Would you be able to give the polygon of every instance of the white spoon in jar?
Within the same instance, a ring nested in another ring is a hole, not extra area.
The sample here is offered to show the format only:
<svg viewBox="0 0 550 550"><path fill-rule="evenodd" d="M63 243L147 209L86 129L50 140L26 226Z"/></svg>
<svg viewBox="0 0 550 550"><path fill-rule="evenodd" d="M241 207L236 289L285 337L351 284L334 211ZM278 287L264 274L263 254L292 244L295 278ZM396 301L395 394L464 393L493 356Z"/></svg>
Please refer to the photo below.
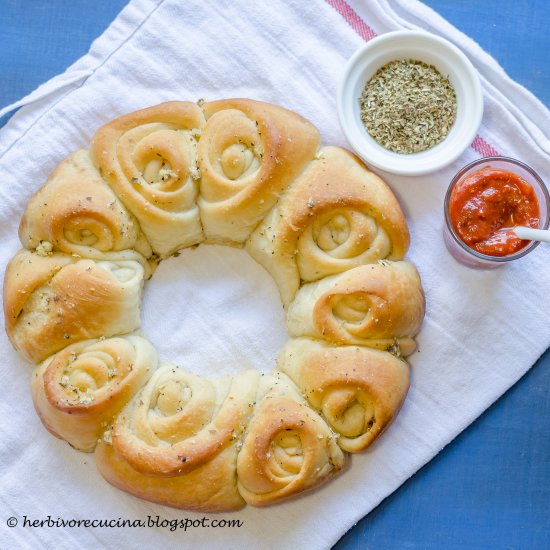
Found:
<svg viewBox="0 0 550 550"><path fill-rule="evenodd" d="M520 227L514 227L512 230L520 239L525 240L538 241L550 243L550 230L533 229L533 228L518 226Z"/></svg>

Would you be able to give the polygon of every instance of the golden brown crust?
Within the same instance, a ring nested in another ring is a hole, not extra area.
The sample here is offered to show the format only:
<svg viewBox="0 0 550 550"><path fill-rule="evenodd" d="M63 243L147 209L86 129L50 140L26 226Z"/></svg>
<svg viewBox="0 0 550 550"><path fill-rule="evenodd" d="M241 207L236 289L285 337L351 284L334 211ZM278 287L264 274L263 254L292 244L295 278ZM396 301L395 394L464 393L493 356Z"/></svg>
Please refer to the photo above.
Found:
<svg viewBox="0 0 550 550"><path fill-rule="evenodd" d="M345 464L345 457L336 444L336 437L321 417L316 414L299 394L289 379L281 372L263 379L254 414L249 423L237 461L237 470L239 491L247 503L257 506L265 506L292 496L319 485L339 472Z"/></svg>
<svg viewBox="0 0 550 550"><path fill-rule="evenodd" d="M413 339L420 329L424 317L425 301L419 276L414 266L408 262L397 262L383 261L376 264L365 265L302 287L298 292L287 313L287 329L292 336L309 336L340 344L355 344L382 349L399 347L404 356L413 352L416 346Z"/></svg>
<svg viewBox="0 0 550 550"><path fill-rule="evenodd" d="M18 319L27 301L36 289L52 278L62 268L76 262L75 258L62 254L54 254L42 256L23 250L17 253L8 264L4 277L3 292L3 299L6 330L12 344L16 347L12 337Z"/></svg>
<svg viewBox="0 0 550 550"><path fill-rule="evenodd" d="M154 251L161 257L165 257L177 250L201 242L203 238L196 201L199 175L196 159L197 139L205 122L201 109L195 103L174 101L147 108L119 117L101 127L93 138L91 146L92 157L100 172L123 203L137 218Z"/></svg>
<svg viewBox="0 0 550 550"><path fill-rule="evenodd" d="M312 407L321 413L333 430L340 434L338 443L342 449L352 453L364 450L386 429L398 412L406 396L410 381L409 367L404 361L387 352L356 346L332 347L320 341L304 338L298 338L288 342L281 351L278 361L278 367L296 383L306 397Z"/></svg>
<svg viewBox="0 0 550 550"><path fill-rule="evenodd" d="M309 122L295 113L275 105L246 99L229 99L206 103L203 107L207 120L199 144L199 164L202 176L199 203L202 221L207 241L217 243L241 244L247 239L254 228L274 205L283 191L302 171L313 158L320 144L320 137L317 129Z"/></svg>
<svg viewBox="0 0 550 550"><path fill-rule="evenodd" d="M112 435L113 445L119 455L137 471L148 475L167 476L189 472L208 462L240 436L252 411L259 374L255 371L245 371L233 377L207 379L193 375L179 368L167 364L158 369L146 386L124 409L113 426Z"/></svg>
<svg viewBox="0 0 550 550"><path fill-rule="evenodd" d="M59 254L54 254L46 257L24 250L18 253L7 267L4 283L4 298L7 333L14 347L29 361L37 363L70 344L84 339L128 333L138 328L140 323L140 304L144 273L142 265L134 261L104 262L95 262L91 260L79 260Z"/></svg>
<svg viewBox="0 0 550 550"><path fill-rule="evenodd" d="M88 340L71 345L49 358L36 368L32 376L32 392L34 405L44 425L51 433L80 450L90 452L95 448L98 440L120 410L142 386L156 368L158 360L156 352L150 343L140 336L131 335L100 340Z"/></svg>
<svg viewBox="0 0 550 550"><path fill-rule="evenodd" d="M310 282L361 265L383 259L399 260L403 258L409 245L409 235L404 216L395 197L383 180L370 171L350 152L337 147L326 147L321 150L318 160L312 161L306 170L287 190L273 209L253 233L246 246L250 254L270 272L279 287L283 302L287 306L300 286L300 281Z"/></svg>
<svg viewBox="0 0 550 550"><path fill-rule="evenodd" d="M228 446L203 465L188 473L164 477L150 476L136 471L117 453L109 443L101 441L96 448L95 457L97 466L102 476L112 485L126 492L146 500L173 507L205 512L227 512L241 509L245 504L237 489L235 472L236 466L236 444Z"/></svg>
<svg viewBox="0 0 550 550"><path fill-rule="evenodd" d="M126 251L128 260L136 254L133 249L147 257L151 256L151 249L142 234L137 221L124 207L101 177L91 161L88 152L81 150L71 155L59 164L47 181L29 202L21 221L19 232L20 240L24 247L34 250L42 244L50 243L54 250L89 258L107 259L117 252Z"/></svg>

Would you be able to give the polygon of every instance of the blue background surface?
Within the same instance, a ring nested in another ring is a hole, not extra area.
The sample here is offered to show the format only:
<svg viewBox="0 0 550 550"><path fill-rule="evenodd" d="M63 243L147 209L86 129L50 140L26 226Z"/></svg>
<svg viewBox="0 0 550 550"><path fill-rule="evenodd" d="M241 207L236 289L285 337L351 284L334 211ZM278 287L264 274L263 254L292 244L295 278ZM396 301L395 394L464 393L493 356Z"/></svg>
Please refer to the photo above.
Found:
<svg viewBox="0 0 550 550"><path fill-rule="evenodd" d="M390 549L450 549L467 548L550 549L550 355L548 351L524 378L431 462L348 533L335 547L339 550L355 548ZM86 53L93 39L99 35L125 4L125 0L0 0L0 107L15 101ZM550 23L550 0L425 0L426 3L475 40L498 60L511 77L527 87L550 107L549 35ZM0 120L0 126L8 120L7 116ZM353 501L341 505L353 506Z"/></svg>

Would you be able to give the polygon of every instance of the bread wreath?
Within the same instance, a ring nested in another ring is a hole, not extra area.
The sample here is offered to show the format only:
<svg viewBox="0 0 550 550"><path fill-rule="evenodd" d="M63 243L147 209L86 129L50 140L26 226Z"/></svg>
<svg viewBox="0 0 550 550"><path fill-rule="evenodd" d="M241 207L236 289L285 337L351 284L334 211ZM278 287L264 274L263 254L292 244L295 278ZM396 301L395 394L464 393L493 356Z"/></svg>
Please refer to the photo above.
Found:
<svg viewBox="0 0 550 550"><path fill-rule="evenodd" d="M27 206L18 231L23 248L8 264L4 282L4 311L8 336L21 355L36 365L31 388L36 409L47 430L82 451L95 452L97 467L108 482L139 497L174 507L213 512L235 510L247 503L261 507L317 486L344 469L347 452L361 452L383 432L399 411L409 387L409 368L402 356L413 353L426 302L415 266L404 260L410 239L403 212L389 187L349 151L336 147L320 148L319 130L301 116L282 107L243 98L204 103L168 102L122 116L99 128L88 150L79 151L64 159ZM159 360L153 347L139 331L142 289L158 262L178 250L204 242L244 247L274 278L287 312L287 325L291 338L280 353L277 367L268 377L249 370L230 377L201 377Z"/></svg>

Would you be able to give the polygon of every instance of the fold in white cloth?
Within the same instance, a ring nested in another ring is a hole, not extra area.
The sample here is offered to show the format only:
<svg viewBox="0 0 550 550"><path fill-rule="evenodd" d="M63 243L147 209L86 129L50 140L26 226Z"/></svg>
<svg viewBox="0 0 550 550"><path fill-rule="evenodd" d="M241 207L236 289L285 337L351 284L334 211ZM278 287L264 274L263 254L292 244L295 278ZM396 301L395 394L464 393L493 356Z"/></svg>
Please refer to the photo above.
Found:
<svg viewBox="0 0 550 550"><path fill-rule="evenodd" d="M249 97L281 104L306 116L320 128L324 142L346 146L336 117L335 90L345 61L368 37L399 28L423 28L448 38L464 50L481 74L485 98L485 115L477 142L455 164L431 176L409 178L384 175L400 199L408 217L413 241L409 255L419 268L426 291L428 309L417 352L411 359L412 386L403 410L390 430L368 452L353 457L351 468L322 489L298 499L266 509L247 508L230 516L243 522L240 528L215 529L199 527L170 531L168 527L60 528L0 528L0 547L103 547L152 549L170 546L220 548L328 548L348 529L429 460L517 380L549 345L550 293L539 290L550 286L550 249L542 247L517 263L495 271L473 271L456 263L447 252L441 239L443 198L448 182L461 165L492 149L524 161L548 179L550 143L541 129L550 127L550 114L531 94L509 79L487 53L419 2L406 0L357 2L338 0L252 2L243 0L225 2L133 0L79 62L22 101L30 104L20 110L0 133L0 269L18 250L17 224L28 199L60 161L76 148L85 147L100 124L122 113L170 99ZM279 298L269 277L241 251L204 246L163 264L146 290L143 327L163 357L199 373L234 372L250 366L269 372L285 336ZM2 483L1 498L4 517L84 519L129 520L200 518L204 515L175 510L140 501L109 486L96 471L92 455L81 454L47 434L33 411L29 386L30 369L12 349L1 330L3 357L0 370L5 390L0 402Z"/></svg>

